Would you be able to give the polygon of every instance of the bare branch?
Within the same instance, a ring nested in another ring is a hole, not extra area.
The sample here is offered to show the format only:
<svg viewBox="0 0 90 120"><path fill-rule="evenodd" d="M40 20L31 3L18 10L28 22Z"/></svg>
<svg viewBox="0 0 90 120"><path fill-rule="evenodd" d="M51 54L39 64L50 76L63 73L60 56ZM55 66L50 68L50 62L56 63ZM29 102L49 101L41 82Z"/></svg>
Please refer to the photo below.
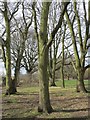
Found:
<svg viewBox="0 0 90 120"><path fill-rule="evenodd" d="M25 25L26 27L27 25L27 23L25 18L24 7L24 3L22 3L22 12L23 18Z"/></svg>
<svg viewBox="0 0 90 120"><path fill-rule="evenodd" d="M55 36L55 35L61 26L62 25L62 21L64 16L64 14L69 3L70 2L64 2L64 7L62 11L58 22L56 26L53 30L50 36L50 39L47 44L48 47L51 46L53 39Z"/></svg>
<svg viewBox="0 0 90 120"><path fill-rule="evenodd" d="M78 25L78 31L79 35L80 47L81 52L83 52L83 44L82 40L81 27L80 20L76 6L77 4L75 0L74 4L74 8L75 12Z"/></svg>
<svg viewBox="0 0 90 120"><path fill-rule="evenodd" d="M90 64L86 66L85 66L84 70L88 69L89 67L90 69Z"/></svg>
<svg viewBox="0 0 90 120"><path fill-rule="evenodd" d="M11 16L9 20L10 22L16 12L18 11L18 8L20 4L20 2L17 2L16 6L15 6L14 10L11 14Z"/></svg>
<svg viewBox="0 0 90 120"><path fill-rule="evenodd" d="M39 38L37 26L37 21L36 12L35 8L36 2L33 2L32 7L34 20L34 27L36 35L37 40L39 41Z"/></svg>
<svg viewBox="0 0 90 120"><path fill-rule="evenodd" d="M90 42L87 47L87 51L90 47Z"/></svg>

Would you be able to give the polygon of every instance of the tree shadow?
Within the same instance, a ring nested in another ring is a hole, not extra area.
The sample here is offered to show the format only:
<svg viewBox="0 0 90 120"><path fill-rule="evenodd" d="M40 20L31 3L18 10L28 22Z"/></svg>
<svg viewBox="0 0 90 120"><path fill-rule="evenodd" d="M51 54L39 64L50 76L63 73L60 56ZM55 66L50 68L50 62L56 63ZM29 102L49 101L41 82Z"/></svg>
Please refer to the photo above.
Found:
<svg viewBox="0 0 90 120"><path fill-rule="evenodd" d="M90 110L90 108L77 109L63 109L57 108L59 109L54 110L54 112L77 112L82 111L86 111Z"/></svg>
<svg viewBox="0 0 90 120"><path fill-rule="evenodd" d="M2 118L2 120L90 120L90 118L87 117L89 116L84 116L86 117L80 117L82 118L78 117L72 118L74 117L70 118L42 118L32 117L28 118L30 117L24 118Z"/></svg>
<svg viewBox="0 0 90 120"><path fill-rule="evenodd" d="M69 108L69 107L74 105L77 104L75 105L79 104L80 100L83 100L83 102L87 102L88 104L88 99L87 101L86 97L77 97L73 98L61 99L57 100L59 99L51 101L53 102L57 102L57 101L61 103L62 101L64 105L64 108ZM67 101L67 105L66 103Z"/></svg>
<svg viewBox="0 0 90 120"><path fill-rule="evenodd" d="M39 95L39 93L34 93L36 92L32 93L22 92L18 92L14 95Z"/></svg>

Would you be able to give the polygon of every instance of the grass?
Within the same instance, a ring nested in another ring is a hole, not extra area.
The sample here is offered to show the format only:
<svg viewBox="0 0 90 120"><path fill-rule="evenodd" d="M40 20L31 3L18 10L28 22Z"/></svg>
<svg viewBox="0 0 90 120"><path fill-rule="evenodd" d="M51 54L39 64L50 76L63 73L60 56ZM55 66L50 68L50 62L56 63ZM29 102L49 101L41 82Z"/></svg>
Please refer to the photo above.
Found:
<svg viewBox="0 0 90 120"><path fill-rule="evenodd" d="M32 94L40 92L39 91L39 87L20 87L22 88L19 87L18 91L23 92L24 90L24 93L32 93Z"/></svg>
<svg viewBox="0 0 90 120"><path fill-rule="evenodd" d="M70 80L66 80L65 78L65 87L68 88L75 88L77 83L77 80L76 79ZM62 81L61 80L57 80L56 82L56 86L61 87L62 85ZM87 87L88 83L88 80L84 80L84 83Z"/></svg>
<svg viewBox="0 0 90 120"><path fill-rule="evenodd" d="M58 118L66 118L79 117L83 117L88 116L88 100L87 95L89 94L81 93L77 93L76 90L76 84L75 86L76 81L74 80L65 80L66 88L62 88L61 86L61 82L60 80L58 81L57 79L56 83L57 87L51 87L49 88L50 92L50 98L51 104L55 112L54 112L50 114L42 113L42 114L37 112L37 110L39 102L39 87L18 87L18 91L16 95L6 96L2 95L3 102L2 107L3 105L3 110L2 112L3 118L25 118L23 117L28 118L34 117L39 118ZM87 81L84 82L87 84Z"/></svg>

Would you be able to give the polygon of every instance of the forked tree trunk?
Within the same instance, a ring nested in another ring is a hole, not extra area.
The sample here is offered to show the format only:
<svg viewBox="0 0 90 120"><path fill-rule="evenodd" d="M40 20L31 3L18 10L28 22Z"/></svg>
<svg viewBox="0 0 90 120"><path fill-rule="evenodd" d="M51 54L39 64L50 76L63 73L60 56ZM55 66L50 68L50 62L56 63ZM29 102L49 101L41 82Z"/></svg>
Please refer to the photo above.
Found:
<svg viewBox="0 0 90 120"><path fill-rule="evenodd" d="M43 111L47 113L48 111L48 113L52 112L53 109L52 108L50 103L49 90L49 79L47 70L48 62L48 51L49 51L48 49L50 46L54 37L55 37L55 35L60 27L61 27L63 16L65 12L66 8L69 3L69 2L65 4L65 6L63 10L58 23L55 28L52 32L51 34L51 38L48 42L48 34L47 27L48 29L47 25L48 19L49 9L51 2L44 2L44 0L43 0L42 5L41 11L40 26L40 32L38 35L36 19L35 2L32 7L33 9L34 14L34 18L35 22L34 21L35 27L36 35L38 42L38 48L39 60L39 64L38 68L39 72L39 83L40 87L39 96L39 105L38 110L39 112L43 112Z"/></svg>
<svg viewBox="0 0 90 120"><path fill-rule="evenodd" d="M39 55L39 84L40 88L39 95L39 104L38 111L41 112L48 112L48 113L52 112L52 108L50 103L49 90L49 81L47 69L48 65L48 49L44 49L44 51L40 54Z"/></svg>

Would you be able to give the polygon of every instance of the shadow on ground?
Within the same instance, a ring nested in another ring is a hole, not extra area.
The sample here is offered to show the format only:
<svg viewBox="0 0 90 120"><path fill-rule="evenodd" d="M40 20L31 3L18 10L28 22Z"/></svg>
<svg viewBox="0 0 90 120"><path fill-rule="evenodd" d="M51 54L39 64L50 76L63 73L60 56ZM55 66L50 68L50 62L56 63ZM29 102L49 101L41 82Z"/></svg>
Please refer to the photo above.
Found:
<svg viewBox="0 0 90 120"><path fill-rule="evenodd" d="M82 118L77 117L79 118L35 118L37 117L29 118L2 118L2 120L90 120L90 118L89 118L86 116Z"/></svg>

